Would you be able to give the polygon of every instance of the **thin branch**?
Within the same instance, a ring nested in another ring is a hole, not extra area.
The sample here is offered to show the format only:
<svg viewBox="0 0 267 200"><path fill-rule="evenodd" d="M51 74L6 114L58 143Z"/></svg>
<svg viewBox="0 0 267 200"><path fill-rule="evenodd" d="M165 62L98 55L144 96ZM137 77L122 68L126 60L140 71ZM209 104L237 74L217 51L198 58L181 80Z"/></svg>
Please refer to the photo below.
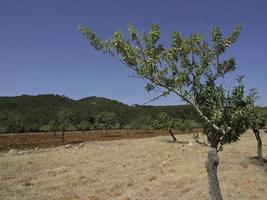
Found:
<svg viewBox="0 0 267 200"><path fill-rule="evenodd" d="M158 100L162 97L165 96L170 93L170 91L166 91L164 92L160 95L152 99L151 99L148 101L142 104L143 105L145 105L152 102L156 100Z"/></svg>

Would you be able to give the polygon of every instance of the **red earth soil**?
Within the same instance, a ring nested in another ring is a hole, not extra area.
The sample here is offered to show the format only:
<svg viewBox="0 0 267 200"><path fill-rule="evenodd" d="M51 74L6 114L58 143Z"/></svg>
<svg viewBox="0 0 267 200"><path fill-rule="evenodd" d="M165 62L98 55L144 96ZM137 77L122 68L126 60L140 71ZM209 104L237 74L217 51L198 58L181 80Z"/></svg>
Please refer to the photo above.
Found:
<svg viewBox="0 0 267 200"><path fill-rule="evenodd" d="M130 130L112 130L107 134L103 131L90 131L83 133L75 131L76 132L65 132L65 139L64 144L62 144L61 135L59 131L55 137L53 133L33 133L11 134L0 134L0 151L7 151L11 149L25 149L42 148L58 146L62 145L79 143L87 141L103 141L124 139L145 138L158 136L165 135L170 135L165 131L152 131ZM178 132L182 134L186 132L184 132Z"/></svg>

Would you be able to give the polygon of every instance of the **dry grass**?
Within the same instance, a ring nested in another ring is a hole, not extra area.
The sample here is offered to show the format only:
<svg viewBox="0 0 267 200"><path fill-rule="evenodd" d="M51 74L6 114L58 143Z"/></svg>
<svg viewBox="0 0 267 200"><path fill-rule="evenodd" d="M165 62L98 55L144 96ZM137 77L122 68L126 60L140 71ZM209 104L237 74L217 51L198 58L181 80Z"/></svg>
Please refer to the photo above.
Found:
<svg viewBox="0 0 267 200"><path fill-rule="evenodd" d="M190 144L184 143L168 143L169 137L162 136L154 138L99 142L101 141L88 142L81 146L76 145L70 148L60 147L42 150L25 151L11 151L7 153L0 153L0 199L7 200L13 199L20 200L36 199L41 200L47 199L51 200L56 199L72 200L76 199L85 200L138 200L176 200L209 199L207 176L204 165L208 148L195 143ZM252 158L256 153L256 143L252 133L248 133L242 137L240 142L230 146L226 146L224 151L220 155L219 177L223 194L225 200L267 199L267 170L257 164ZM192 140L192 135L179 135L177 140L186 142ZM263 137L263 143L267 144L267 133ZM267 156L267 146L264 145L264 155Z"/></svg>

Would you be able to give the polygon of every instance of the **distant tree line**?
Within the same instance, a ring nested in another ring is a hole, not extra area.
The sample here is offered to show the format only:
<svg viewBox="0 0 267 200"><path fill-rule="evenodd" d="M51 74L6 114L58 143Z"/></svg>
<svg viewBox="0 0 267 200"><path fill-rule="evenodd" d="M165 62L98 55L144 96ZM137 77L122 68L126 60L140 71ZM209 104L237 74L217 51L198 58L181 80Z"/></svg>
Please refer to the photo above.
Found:
<svg viewBox="0 0 267 200"><path fill-rule="evenodd" d="M71 99L65 96L48 94L35 96L25 95L13 97L0 97L0 133L7 133L42 132L71 131L84 131L102 129L106 131L110 129L160 129L169 130L173 120L175 121L171 129L175 130L184 130L201 126L199 122L200 120L192 107L187 105L171 106L145 106L136 104L131 106L122 103L115 100L99 97L89 97L78 100ZM266 112L267 108L259 108ZM158 125L160 120L160 125Z"/></svg>
<svg viewBox="0 0 267 200"><path fill-rule="evenodd" d="M153 126L153 122L157 119L160 113L164 113L169 116L178 120L180 125L176 127L183 130L190 128L190 124L198 124L198 117L192 108L186 105L176 106L150 106L134 105L130 106L117 101L99 97L90 97L78 100L74 100L64 96L48 94L35 96L25 95L13 97L0 97L0 132L5 133L43 132L70 131L78 130L84 132L90 130L102 129L106 131L110 129L157 129L157 127Z"/></svg>

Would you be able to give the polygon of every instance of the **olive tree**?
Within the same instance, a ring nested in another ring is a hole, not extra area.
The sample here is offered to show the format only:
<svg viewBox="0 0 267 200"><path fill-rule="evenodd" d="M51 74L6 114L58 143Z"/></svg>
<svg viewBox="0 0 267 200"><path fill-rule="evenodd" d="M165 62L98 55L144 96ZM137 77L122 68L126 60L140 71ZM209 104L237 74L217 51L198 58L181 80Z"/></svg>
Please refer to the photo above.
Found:
<svg viewBox="0 0 267 200"><path fill-rule="evenodd" d="M204 131L210 144L206 165L208 175L210 196L214 200L222 200L217 173L217 169L219 164L218 152L223 149L223 145L237 141L249 126L245 116L252 106L254 99L254 93L250 93L246 97L244 86L242 81L242 77L237 78L237 85L232 88L226 88L223 82L223 78L229 73L235 70L236 66L235 59L224 54L227 49L236 41L241 31L241 27L237 26L229 36L223 37L221 30L217 27L213 28L210 34L211 38L207 40L204 36L197 34L193 34L187 37L183 37L179 32L173 32L171 38L171 43L167 46L160 42L160 27L154 23L148 33L140 32L132 25L129 25L129 36L125 37L120 31L115 32L113 36L109 39L105 40L100 39L95 33L85 26L80 26L79 31L88 39L91 46L96 50L112 56L118 59L123 63L134 71L136 76L147 80L146 90L149 91L153 90L160 91L163 97L172 93L178 96L182 100L193 107L202 119Z"/></svg>

